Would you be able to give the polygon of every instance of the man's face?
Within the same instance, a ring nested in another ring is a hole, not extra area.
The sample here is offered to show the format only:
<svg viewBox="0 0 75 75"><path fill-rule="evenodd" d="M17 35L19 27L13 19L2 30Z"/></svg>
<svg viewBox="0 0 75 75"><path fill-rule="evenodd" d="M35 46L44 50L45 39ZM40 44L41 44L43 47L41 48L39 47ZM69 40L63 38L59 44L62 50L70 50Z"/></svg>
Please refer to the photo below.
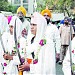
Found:
<svg viewBox="0 0 75 75"><path fill-rule="evenodd" d="M20 18L23 18L24 16L22 12L18 12L17 16Z"/></svg>
<svg viewBox="0 0 75 75"><path fill-rule="evenodd" d="M46 13L45 12L44 16L47 22L48 25L50 21L50 18L48 14Z"/></svg>
<svg viewBox="0 0 75 75"><path fill-rule="evenodd" d="M24 22L24 16L22 12L18 12L17 16L18 16L21 21Z"/></svg>
<svg viewBox="0 0 75 75"><path fill-rule="evenodd" d="M69 23L67 19L65 19L64 22L65 25L68 25Z"/></svg>
<svg viewBox="0 0 75 75"><path fill-rule="evenodd" d="M35 24L31 23L31 33L35 35L36 35L37 28L37 24Z"/></svg>

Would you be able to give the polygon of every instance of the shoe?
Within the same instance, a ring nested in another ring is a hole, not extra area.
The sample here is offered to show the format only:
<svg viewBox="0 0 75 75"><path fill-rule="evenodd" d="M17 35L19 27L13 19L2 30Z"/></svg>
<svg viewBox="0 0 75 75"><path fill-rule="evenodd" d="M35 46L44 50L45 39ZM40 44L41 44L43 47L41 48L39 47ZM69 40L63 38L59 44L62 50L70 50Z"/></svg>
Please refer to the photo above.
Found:
<svg viewBox="0 0 75 75"><path fill-rule="evenodd" d="M58 63L60 59L58 58L56 58L56 63Z"/></svg>
<svg viewBox="0 0 75 75"><path fill-rule="evenodd" d="M62 61L59 61L58 64L61 65L62 65Z"/></svg>

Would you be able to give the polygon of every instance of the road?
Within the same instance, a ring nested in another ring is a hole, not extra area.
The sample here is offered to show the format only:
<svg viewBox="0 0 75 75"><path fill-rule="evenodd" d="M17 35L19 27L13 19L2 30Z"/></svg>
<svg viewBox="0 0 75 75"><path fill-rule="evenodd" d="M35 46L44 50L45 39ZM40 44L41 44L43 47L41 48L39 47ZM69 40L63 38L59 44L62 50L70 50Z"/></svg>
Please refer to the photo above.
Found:
<svg viewBox="0 0 75 75"><path fill-rule="evenodd" d="M56 65L56 75L64 75L62 69L62 65L59 65L57 62Z"/></svg>

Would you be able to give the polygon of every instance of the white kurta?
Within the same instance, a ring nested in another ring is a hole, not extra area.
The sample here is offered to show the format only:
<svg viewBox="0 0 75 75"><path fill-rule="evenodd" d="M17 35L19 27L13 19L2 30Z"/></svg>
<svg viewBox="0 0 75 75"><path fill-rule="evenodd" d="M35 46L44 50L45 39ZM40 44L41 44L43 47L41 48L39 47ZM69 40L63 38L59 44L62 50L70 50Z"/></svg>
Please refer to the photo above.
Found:
<svg viewBox="0 0 75 75"><path fill-rule="evenodd" d="M62 69L64 73L64 75L71 75L71 70L70 59L71 55L70 57L70 52L69 48L68 48L65 58L63 62L63 68ZM72 61L71 62L75 64L75 36L72 40L71 45L71 49Z"/></svg>

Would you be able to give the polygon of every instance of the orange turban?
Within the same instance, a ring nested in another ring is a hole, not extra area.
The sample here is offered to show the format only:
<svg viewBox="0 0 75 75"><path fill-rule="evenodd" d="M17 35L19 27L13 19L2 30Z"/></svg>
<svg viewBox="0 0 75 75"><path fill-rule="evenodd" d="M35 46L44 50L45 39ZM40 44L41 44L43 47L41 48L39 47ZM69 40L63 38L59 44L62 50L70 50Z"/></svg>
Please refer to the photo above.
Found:
<svg viewBox="0 0 75 75"><path fill-rule="evenodd" d="M26 15L26 9L22 6L21 6L17 9L17 13L20 12L22 12L25 17Z"/></svg>
<svg viewBox="0 0 75 75"><path fill-rule="evenodd" d="M50 10L46 9L44 10L40 13L44 16L45 13L47 13L51 19L52 16Z"/></svg>

